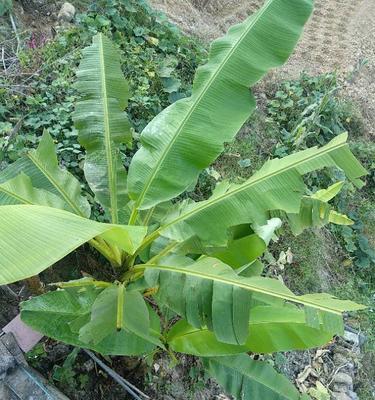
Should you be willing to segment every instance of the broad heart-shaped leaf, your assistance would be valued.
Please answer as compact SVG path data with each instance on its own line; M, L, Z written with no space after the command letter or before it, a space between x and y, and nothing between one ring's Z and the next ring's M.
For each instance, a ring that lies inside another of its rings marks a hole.
M277 373L268 363L254 360L247 355L241 353L241 355L229 357L203 358L204 365L209 374L223 386L227 393L232 395L235 399L242 400L248 399L283 400L300 400L301 397L298 391L288 379L282 375Z
M359 177L365 175L366 171L351 153L346 142L347 135L343 133L321 148L312 148L278 159L270 160L245 183L238 185L223 182L216 189L211 198L205 201L183 205L166 218L163 225L151 235L155 237L160 234L174 240L184 241L192 236L197 235L203 242L220 245L227 242L227 229L232 226L248 223L255 223L263 225L269 217L269 212L273 210L281 210L287 213L298 213L305 188L302 176L312 171L326 167L336 166L342 169L353 183L360 188L363 184Z
M25 302L21 303L21 319L29 326L47 336L66 343L85 348L89 348L102 354L125 355L138 355L150 352L155 348L155 345L124 329L118 332L117 331L98 342L89 344L79 339L79 332L85 324L90 323L90 318L91 310L95 301L103 290L90 288L82 289L71 288L66 290L59 290L42 295ZM160 332L159 319L153 310L149 307L151 328L156 332Z
M0 206L0 247L1 251L0 264L0 285L7 284L36 275L59 260L84 243L99 235L104 235L103 237L110 242L117 245L123 250L129 253L133 253L142 241L147 229L143 227L128 226L105 224L90 220L62 210L47 207L24 205ZM111 231L116 232L115 236Z
M142 133L141 140L142 146L133 159L129 170L128 185L130 197L135 201L134 210L150 208L161 202L175 197L195 182L201 170L210 165L222 151L224 143L231 141L255 108L255 101L249 89L267 73L269 69L282 65L286 61L296 44L304 25L312 10L312 0L268 0L262 9L242 23L231 28L226 36L217 40L212 44L208 63L198 69L194 82L192 96L174 103L152 120Z
M299 350L319 347L329 342L338 331L326 331L322 321L318 322L318 328L312 328L306 323L304 311L293 306L290 305L286 306L258 306L250 309L249 336L244 345L237 346L219 342L208 328L197 329L189 325L185 320L181 320L174 325L168 334L168 343L170 348L175 351L200 356L219 356L239 354L244 352L267 353L282 351Z
M39 189L32 186L32 182L30 178L22 172L18 176L0 184L0 205L12 205L19 204L40 205L62 209L67 208L67 204L60 197L53 193L47 191L43 189Z
M112 337L122 330L132 333L154 344L162 346L157 333L150 332L150 321L149 310L141 294L137 291L127 291L124 285L121 284L117 285L113 285L103 290L98 296L92 306L90 321L79 330L79 340L89 344L93 343L94 345L100 343L108 337Z
M52 207L65 209L84 217L89 217L91 212L90 206L86 198L81 195L81 187L79 181L65 169L59 167L56 152L56 147L49 133L45 130L37 149L29 152L27 157L19 159L4 170L0 172L0 183L4 183L9 180L15 178L22 172L30 178L32 186L37 189L42 189L58 196L62 199L64 203L56 202ZM0 196L0 205L9 204L9 196ZM40 197L34 197L32 204L39 205L45 205L44 201L39 203Z
M254 277L248 278L237 275L233 269L216 259L208 257L203 257L194 263L193 259L189 265L187 261L183 263L178 259L174 257L160 260L160 265L146 264L136 266L136 270L141 270L145 269L145 277L149 285L153 287L159 286L161 293L165 288L162 281L165 279L170 281L173 274L176 280L179 274L219 283L232 287L242 288L251 292L285 300L307 306L310 308L326 312L331 313L335 316L345 311L357 310L366 308L366 307L347 300L339 300L328 294L323 293L311 294L299 296L295 295L282 283L279 280L261 277Z
M126 172L120 156L120 146L124 143L130 145L131 141L130 125L124 112L128 99L128 85L121 70L120 59L118 52L110 40L101 33L93 37L93 44L83 50L83 57L77 73L78 81L75 85L82 95L81 100L77 102L73 118L75 125L79 132L79 141L86 150L86 157L84 167L84 171L86 179L101 205L108 210L112 223L124 223L128 198L126 190Z

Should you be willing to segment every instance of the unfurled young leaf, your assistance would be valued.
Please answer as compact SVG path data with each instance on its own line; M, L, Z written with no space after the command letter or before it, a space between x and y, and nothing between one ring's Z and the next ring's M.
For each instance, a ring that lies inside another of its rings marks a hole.
M87 151L84 167L85 177L90 187L95 194L98 202L108 210L112 223L126 223L126 205L128 201L126 186L126 172L120 156L120 148L123 143L130 146L132 137L128 120L124 111L128 101L128 85L121 70L119 53L110 40L101 33L94 37L92 46L83 49L83 57L77 75L78 79L76 85L81 95L81 100L77 103L73 118L79 133L79 141Z
M255 100L249 89L272 68L282 65L288 58L297 42L302 29L312 10L312 0L270 0L257 12L242 23L231 28L226 36L217 40L212 44L208 63L198 69L194 82L192 96L174 103L152 120L142 133L141 140L142 146L133 159L129 171L129 194L134 203L134 219L138 210L150 208L159 203L170 199L180 194L196 181L199 173L213 162L222 153L224 142L230 142L255 108Z

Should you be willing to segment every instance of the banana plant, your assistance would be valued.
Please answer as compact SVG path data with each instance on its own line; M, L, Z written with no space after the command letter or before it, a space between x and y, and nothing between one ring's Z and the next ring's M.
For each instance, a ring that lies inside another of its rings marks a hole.
M283 65L292 52L312 11L312 0L268 0L260 10L229 30L226 36L213 42L207 64L197 70L191 97L177 101L154 118L142 132L139 147L127 172L123 166L121 152L132 145L131 129L125 111L129 93L127 84L121 72L119 52L104 34L95 35L92 45L85 49L77 75L76 86L81 95L73 116L81 144L86 150L84 173L95 200L105 210L106 224L90 219L90 205L78 180L58 164L54 141L45 131L38 147L0 173L0 285L15 282L38 274L86 242L98 251L112 266L113 278L104 280L102 270L78 280L55 283L56 289L21 304L21 317L24 322L49 337L105 354L122 355L144 355L160 349L199 356L210 374L235 398L298 399L302 397L295 387L268 364L254 360L251 354L303 349L324 345L343 330L342 312L362 309L361 305L323 293L296 295L279 280L262 276L263 268L260 258L282 223L289 223L297 233L310 226L320 226L328 222L350 224L350 220L331 209L329 202L340 189L341 183L308 197L303 175L327 167L339 167L358 189L363 185L360 178L367 173L350 151L344 133L321 148L312 148L278 159L269 160L246 181L240 184L220 182L208 199L202 201L180 200L179 195L195 184L200 173L219 156L225 143L231 141L256 107L254 97L249 89L271 69ZM168 322L162 310L168 310L180 316Z

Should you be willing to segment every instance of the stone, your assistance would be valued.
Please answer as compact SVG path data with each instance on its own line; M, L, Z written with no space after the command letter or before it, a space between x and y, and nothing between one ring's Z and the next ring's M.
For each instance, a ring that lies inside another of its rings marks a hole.
M95 368L95 364L93 360L91 359L90 359L86 361L83 365L84 370L88 372L92 371Z
M70 3L69 2L65 2L62 6L58 14L58 20L62 22L68 22L68 23L73 21L76 11L75 7Z
M2 341L1 339L0 342L0 379L3 379L9 369L13 368L16 364L14 358Z
M333 391L338 392L347 393L349 389L347 385L343 384L334 383L333 386Z
M333 399L338 400L351 400L351 399L346 393L340 392L333 392Z
M336 352L333 356L333 360L335 365L337 366L341 366L346 364L350 362L343 354Z
M350 391L347 393L348 395L351 399L352 400L359 400L359 398L357 394L353 391Z
M353 385L353 380L351 376L350 375L343 372L338 372L333 379L333 382L338 384L348 386L346 387L351 388Z

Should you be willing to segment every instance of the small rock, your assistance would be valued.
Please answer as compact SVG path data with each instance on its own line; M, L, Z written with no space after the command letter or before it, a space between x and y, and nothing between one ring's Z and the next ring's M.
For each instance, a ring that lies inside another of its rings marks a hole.
M91 359L90 359L86 361L83 365L84 370L88 372L92 371L95 367L94 361Z
M350 391L347 393L351 399L352 400L359 400L359 399L358 395L354 392L352 391Z
M340 366L344 365L348 363L349 363L349 361L343 354L339 353L336 352L333 356L333 360L335 365Z
M353 384L353 380L351 376L343 372L340 372L336 374L337 375L333 378L333 382L338 384L348 386L346 387L352 388Z
M334 383L333 386L333 391L337 392L346 393L347 393L349 389L347 385L343 384Z
M340 392L333 392L333 399L338 400L351 400L351 399L346 393Z
M65 2L62 6L58 14L58 19L59 21L70 22L73 20L76 12L75 8L71 3L67 2Z
M2 355L1 358L0 371L0 375L1 375L5 374L8 370L14 367L16 363L15 362L14 358L10 355Z

